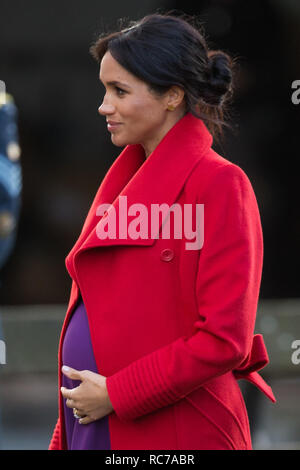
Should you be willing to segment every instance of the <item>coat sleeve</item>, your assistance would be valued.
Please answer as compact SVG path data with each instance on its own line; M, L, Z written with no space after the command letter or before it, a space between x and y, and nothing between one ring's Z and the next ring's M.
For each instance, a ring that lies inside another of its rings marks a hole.
M193 326L193 333L188 337L183 336L168 344L142 357L110 376L106 380L108 393L116 414L123 421L131 420L175 402L212 379L238 367L249 355L252 345L261 278L263 258L263 241L260 217L255 195L249 179L241 168L233 164L227 164L216 171L202 200L196 201L204 204L204 242L200 253L195 286L195 292L199 315Z
M59 419L58 419L54 430L52 436L49 446L48 450L61 450L60 447L60 423Z

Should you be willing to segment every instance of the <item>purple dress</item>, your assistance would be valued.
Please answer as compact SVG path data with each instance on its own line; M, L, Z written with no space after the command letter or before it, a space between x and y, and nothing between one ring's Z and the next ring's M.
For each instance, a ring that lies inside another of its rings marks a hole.
M88 320L86 310L81 296L78 303L75 308L68 326L64 339L62 353L63 364L79 370L89 370L98 373L91 342ZM66 406L66 399L64 399L65 427L67 439L68 450L111 450L108 420L108 415L87 425L83 424L79 424L78 420L73 415L73 409ZM78 380L71 380L62 373L62 386L70 389L78 386L81 382Z

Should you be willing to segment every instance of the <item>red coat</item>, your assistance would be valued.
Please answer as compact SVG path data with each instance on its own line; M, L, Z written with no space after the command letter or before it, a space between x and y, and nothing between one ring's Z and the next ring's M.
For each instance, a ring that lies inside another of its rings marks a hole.
M244 378L258 386L272 401L276 401L271 389L257 372L269 362L262 335L253 335L260 287L263 257L263 237L257 201L249 179L241 168L219 155L211 148L212 138L202 121L188 113L173 126L145 162L142 145L127 145L113 163L98 190L79 237L66 259L66 266L73 281L70 298L59 345L59 390L61 385L62 341L80 290L87 310L93 348L99 373L107 377L107 388L114 410L109 416L109 429L112 449L252 449L247 412L237 379ZM118 228L120 195L127 196L127 207L142 202L151 215L151 204L179 204L183 209L185 204L204 204L204 242L201 249L186 250L187 238L119 238L100 239L97 230L107 219L96 214L97 207L104 203L114 204ZM51 440L50 449L67 449L62 397L59 391L59 418Z

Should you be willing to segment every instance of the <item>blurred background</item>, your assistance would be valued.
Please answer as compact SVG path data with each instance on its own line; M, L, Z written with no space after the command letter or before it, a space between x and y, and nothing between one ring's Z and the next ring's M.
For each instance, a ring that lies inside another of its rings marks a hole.
M215 150L244 169L253 185L260 210L264 236L264 266L255 332L263 333L271 361L261 374L273 388L277 401L276 405L272 404L251 384L240 382L247 404L255 449L300 449L300 365L292 362L292 342L300 338L299 247L300 231L298 175L300 107L292 99L292 83L300 78L300 2L296 0L255 0L243 2L237 0L177 1L134 0L102 2L94 0L80 1L2 0L0 8L0 79L8 94L6 114L0 122L10 118L8 134L0 136L0 183L3 187L0 202L0 290L0 378L0 449L47 449L57 417L57 346L71 286L71 280L65 268L65 258L79 235L88 210L102 179L121 149L113 146L103 118L98 115L97 109L101 102L102 90L98 78L98 65L89 54L89 47L100 32L117 29L119 17L134 20L150 13L170 11L199 15L206 31L210 47L223 49L238 59L237 83L231 116L232 131L226 131L222 145L214 145ZM12 187L4 186L8 172L14 183Z

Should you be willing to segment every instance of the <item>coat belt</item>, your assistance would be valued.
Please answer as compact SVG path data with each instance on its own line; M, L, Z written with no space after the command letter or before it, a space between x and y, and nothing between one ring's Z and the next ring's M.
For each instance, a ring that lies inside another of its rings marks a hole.
M261 334L256 334L253 338L252 348L246 359L240 365L238 368L233 370L233 373L236 379L243 379L247 380L260 389L271 401L275 403L276 399L273 393L272 389L258 373L257 371L263 368L269 363L269 359L268 355L263 338Z

